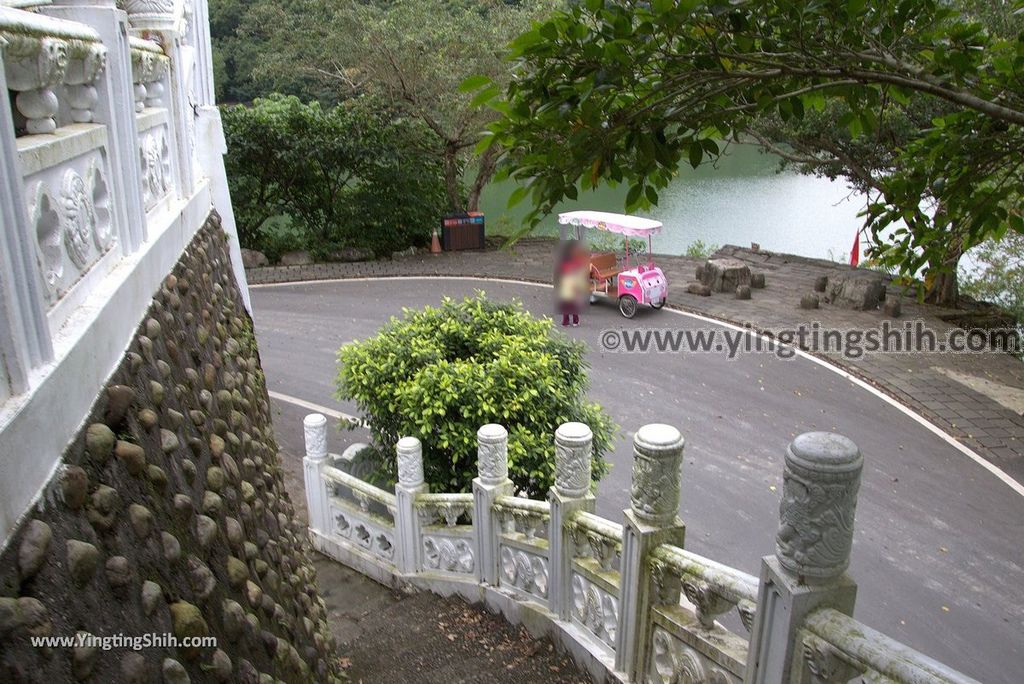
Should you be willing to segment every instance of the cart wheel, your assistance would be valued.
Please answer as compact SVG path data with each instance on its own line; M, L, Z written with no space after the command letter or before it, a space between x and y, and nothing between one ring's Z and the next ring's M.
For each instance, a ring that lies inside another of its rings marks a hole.
M625 318L629 319L633 318L637 310L637 301L635 297L627 294L619 298L619 308L620 312Z
M597 303L597 297L595 294L591 293L589 296L589 303L592 305Z
M667 301L667 297L666 299L662 299L660 303L651 305L655 310L660 309L664 307Z

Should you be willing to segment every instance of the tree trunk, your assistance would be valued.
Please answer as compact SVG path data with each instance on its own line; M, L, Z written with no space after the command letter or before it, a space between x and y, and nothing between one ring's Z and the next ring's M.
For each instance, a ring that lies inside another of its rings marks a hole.
M962 237L952 235L945 255L939 264L930 265L926 279L928 285L925 297L926 302L944 307L957 308L959 304L958 264L963 252L962 247Z
M479 202L482 192L493 176L495 172L498 159L498 152L497 147L492 145L481 155L476 176L468 194L467 211L474 212L479 210Z
M463 212L464 208L462 198L457 147L452 143L446 143L444 150L444 177L450 210L455 213Z

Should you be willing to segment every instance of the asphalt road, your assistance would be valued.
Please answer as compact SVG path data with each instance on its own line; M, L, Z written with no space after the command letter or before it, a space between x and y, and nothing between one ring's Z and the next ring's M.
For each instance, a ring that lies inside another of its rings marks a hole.
M782 484L783 453L789 441L802 431L827 430L844 434L859 444L865 459L850 572L859 585L856 618L984 682L1019 684L1024 658L1024 499L938 436L874 394L806 358L782 359L768 352L742 354L731 360L722 354L626 354L602 352L600 332L633 328L699 329L715 326L681 314L643 310L630 322L607 303L586 310L582 326L569 332L590 346L591 398L603 404L622 428L610 460L613 470L598 486L598 513L617 521L628 504L632 435L642 423L665 422L679 427L686 439L680 514L687 526L687 548L757 575L761 556L772 553ZM403 308L437 304L444 295L461 297L483 288L491 298L518 298L535 314L550 313L551 290L528 285L468 280L394 279L389 280L322 282L253 288L256 329L269 390L352 414L356 407L334 399L335 354L340 344L369 336ZM301 417L310 411L290 402L275 400L275 427L280 444L296 459L302 454ZM363 435L347 432L331 436L330 450L337 452Z

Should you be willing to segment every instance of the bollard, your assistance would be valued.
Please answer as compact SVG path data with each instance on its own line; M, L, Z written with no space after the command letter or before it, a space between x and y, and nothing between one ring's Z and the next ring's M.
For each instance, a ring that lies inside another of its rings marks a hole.
M562 620L570 621L572 596L571 583L573 553L573 543L564 525L576 511L594 512L595 497L591 494L592 448L593 433L584 423L570 422L560 426L555 432L555 455L556 461L555 484L549 492L550 514L548 535L550 554L549 598L551 610Z
M680 493L680 472L685 440L676 428L662 424L649 424L640 428L634 438L634 455L629 508L624 513L620 608L620 621L616 636L615 669L624 673L633 681L643 681L643 660L649 638L650 584L647 566L649 553L660 544L668 543L683 547L685 527L677 515Z
M397 443L396 450L398 482L395 486L396 501L395 524L399 553L396 561L401 572L408 574L417 572L420 567L420 522L415 510L415 500L417 495L428 492L429 488L424 479L422 448L420 441L413 437L403 437Z
M508 433L505 428L496 424L488 424L481 427L477 432L478 450L478 477L473 479L474 509L474 533L478 555L477 574L478 581L498 586L498 525L493 510L493 503L497 497L513 494L513 483L508 479L507 444Z
M858 447L848 438L833 433L813 432L796 436L785 455L784 480L775 554L762 559L757 611L752 633L744 684L771 684L790 680L792 663L801 646L796 643L797 633L806 616L819 608L828 607L852 616L857 586L844 572L848 566L853 537L855 510L863 463Z
M309 528L326 536L332 531L328 505L329 496L326 484L321 475L321 468L327 464L327 420L324 415L316 413L307 415L303 420L304 436L306 454L303 460L304 477L309 517Z

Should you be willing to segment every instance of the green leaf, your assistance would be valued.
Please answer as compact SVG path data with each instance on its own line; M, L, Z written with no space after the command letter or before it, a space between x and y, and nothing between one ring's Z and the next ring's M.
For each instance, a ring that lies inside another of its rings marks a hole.
M462 81L458 88L462 92L467 92L474 91L485 85L492 84L493 82L491 78L485 75L475 75L469 77Z
M693 168L697 168L701 163L703 159L703 150L700 144L695 142L690 144L689 149L689 162Z

